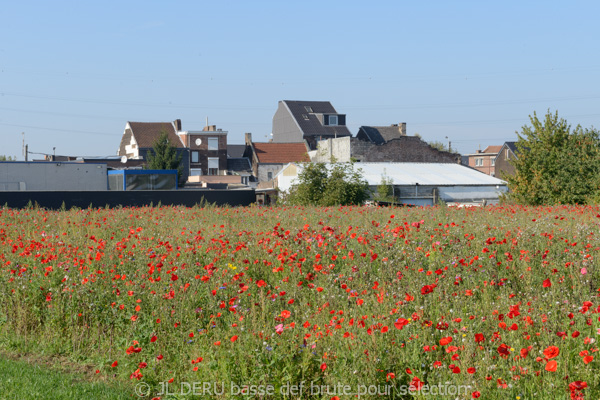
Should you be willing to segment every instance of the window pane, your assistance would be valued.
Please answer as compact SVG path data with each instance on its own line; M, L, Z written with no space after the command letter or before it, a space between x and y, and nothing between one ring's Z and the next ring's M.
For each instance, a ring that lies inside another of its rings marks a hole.
M219 159L217 158L208 158L208 168L217 168L218 170L219 164Z
M330 115L329 118L329 125L337 125L338 123L338 117L335 115Z
M218 150L218 138L208 138L208 150Z
M199 161L199 152L197 151L192 151L192 160L190 160L194 163L198 163Z

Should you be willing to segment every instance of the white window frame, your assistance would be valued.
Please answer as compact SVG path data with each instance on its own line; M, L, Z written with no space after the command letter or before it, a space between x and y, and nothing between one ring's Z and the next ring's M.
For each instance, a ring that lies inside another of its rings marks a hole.
M329 115L328 120L328 125L333 126L337 126L339 121L338 116L336 115ZM335 122L332 122L332 120L333 118Z
M208 150L219 150L218 139L219 138L208 138L207 140ZM216 142L216 146L215 144Z
M199 163L199 152L197 151L192 151L191 158L191 162L194 163Z
M495 166L495 158L492 158L491 161L491 166Z
M475 158L475 166L478 167L483 166L483 158L481 157L477 157L479 158Z

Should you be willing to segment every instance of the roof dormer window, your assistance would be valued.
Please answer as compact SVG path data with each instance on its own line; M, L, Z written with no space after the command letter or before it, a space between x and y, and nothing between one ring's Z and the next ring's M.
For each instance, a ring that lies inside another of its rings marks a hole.
M312 107L308 106L303 107L305 108L306 112L311 113L313 112Z
M338 116L336 115L329 115L328 118L328 125L333 126L337 126L338 124Z

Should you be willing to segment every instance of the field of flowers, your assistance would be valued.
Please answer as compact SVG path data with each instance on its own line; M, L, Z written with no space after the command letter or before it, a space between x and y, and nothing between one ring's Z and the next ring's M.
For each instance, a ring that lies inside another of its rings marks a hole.
M131 391L149 398L248 398L333 399L372 398L599 399L598 355L600 267L600 210L594 207L562 207L549 208L490 207L469 209L427 208L198 208L163 207L56 211L0 208L0 350L64 356L96 366L98 374L131 382Z

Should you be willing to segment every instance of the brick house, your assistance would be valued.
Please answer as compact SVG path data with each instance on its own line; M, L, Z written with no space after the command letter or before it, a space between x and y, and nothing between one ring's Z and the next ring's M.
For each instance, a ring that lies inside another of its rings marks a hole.
M226 175L227 167L227 131L217 129L215 125L205 126L202 131L180 131L177 133L190 153L190 160L189 164L190 172L190 176L217 175Z
M501 148L495 160L496 176L502 179L506 176L510 175L514 175L515 171L515 167L513 166L512 161L518 159L519 151L516 146L516 142L505 142Z
M127 122L118 152L118 156L125 156L129 159L145 161L156 140L162 132L166 132L171 144L176 147L178 155L182 155L183 171L183 181L194 182L209 181L216 184L222 180L231 183L243 180L239 173L231 174L228 168L228 151L227 136L228 132L221 129L217 129L215 125L206 126L200 131L188 130L182 131L181 119L170 122ZM239 175L226 178L217 178L225 175Z
M350 136L352 135L346 126L346 115L337 112L330 102L326 101L299 101L283 100L278 102L278 107L274 115L272 128L273 142L278 143L300 143L306 141L311 150L316 149L319 141L331 138Z
M125 128L117 154L122 157L125 156L129 159L138 160L147 160L148 152L153 148L153 144L162 132L166 132L170 143L176 148L177 154L182 156L183 169L182 180L186 182L190 173L189 156L189 152L178 134L181 129L181 120L176 120L172 122L127 122Z
M243 156L250 159L253 174L258 180L259 187L269 186L275 176L281 169L285 165L292 162L310 162L305 143L277 143L273 142L265 143L260 143L252 142L252 138L250 133L246 133L245 139L246 141L246 151Z
M468 166L473 168L488 175L492 176L496 176L496 170L495 166L496 158L501 150L502 146L488 146L482 151L478 149L476 153L467 155L468 159Z

